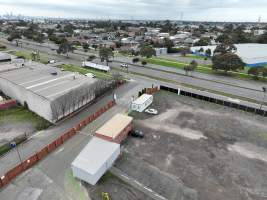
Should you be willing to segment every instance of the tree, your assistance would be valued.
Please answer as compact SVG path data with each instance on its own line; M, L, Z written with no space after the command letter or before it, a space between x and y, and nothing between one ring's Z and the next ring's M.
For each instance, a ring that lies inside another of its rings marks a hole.
M233 43L231 43L233 42L229 40L227 41L226 41L218 45L217 45L216 49L215 49L213 54L214 56L219 55L225 54L228 53L236 53L237 49Z
M200 52L204 52L204 49L202 47L197 51Z
M205 52L205 53L207 57L211 57L212 51L211 53L211 49L208 48Z
M147 63L147 62L143 60L141 63L144 67Z
M196 70L198 65L198 63L194 60L192 60L188 66L187 64L184 68L184 69L186 73L187 76L188 74L188 72L192 72Z
M82 48L83 46L84 51L87 52L89 48L89 44L87 43L83 43Z
M257 80L260 73L262 67L253 67L249 68L249 69L247 73L250 75L254 76L255 80L256 78Z
M16 41L16 45L17 47L19 43L19 39L21 39L21 34L19 32L15 31L13 33L12 31L7 39L9 41L17 40Z
M267 68L264 67L262 70L262 75L265 79L267 76Z
M87 59L87 61L92 61L97 57L94 55L89 55Z
M219 35L215 40L216 42L223 43L226 41L230 40L230 39L229 35L224 33L224 34Z
M267 44L267 32L263 34L258 37L257 42L263 44Z
M32 52L31 55L33 61L37 61L40 60L40 56L39 51L35 52Z
M173 41L168 38L164 38L164 48L165 46L167 48L167 52L170 53L172 49L174 46L174 45Z
M139 62L139 58L134 58L133 57L132 62L135 63Z
M215 70L222 70L226 72L229 71L235 71L244 69L245 64L239 56L233 53L223 53L225 54L221 54L214 56L213 55L212 62L213 62L212 69Z
M66 54L67 57L69 57L68 53L71 52L73 52L74 48L73 47L67 40L63 40L61 44L60 44L58 49L57 52L59 54Z
M205 46L209 45L211 41L210 42L210 38L206 37L202 37L201 39L200 37L200 40L194 43L194 46Z
M109 59L112 57L114 57L114 53L113 52L110 48L102 47L101 47L99 51L99 56L101 60L101 62L106 61L107 67L108 65Z
M142 57L151 58L152 56L156 56L156 52L155 50L152 46L148 45L143 45L145 46L142 46L140 50L140 54Z

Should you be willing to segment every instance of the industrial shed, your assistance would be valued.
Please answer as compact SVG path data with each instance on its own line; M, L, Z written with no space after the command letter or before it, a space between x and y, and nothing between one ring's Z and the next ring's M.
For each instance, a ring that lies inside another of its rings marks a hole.
M88 103L95 98L94 89L93 91L94 84L97 80L76 73L68 72L63 72L59 69L55 68L40 63L30 62L26 62L23 67L9 71L0 72L0 90L5 94L13 99L15 99L22 105L28 106L29 109L51 122L55 122L73 112ZM15 64L11 64L10 68Z
M236 54L248 65L246 66L252 67L262 65L266 65L267 63L267 53L266 55L267 48L267 44L249 43L247 44L235 44L237 50ZM191 47L191 51L194 53L199 54L198 49L203 48L204 52L208 49L211 49L213 56L213 53L216 47L216 45L211 45L213 46L197 46ZM204 54L205 53L200 53L200 54Z
M71 166L73 172L73 176L88 183L94 186L97 182L104 174L113 164L120 154L120 145L115 143L106 141L96 137L93 137L90 141L75 159L72 163Z
M133 118L126 115L121 114L117 114L113 117L101 127L96 131L95 136L111 142L120 143L127 138L128 134L131 130L133 125Z
M132 102L131 107L131 108L133 111L142 112L149 106L152 104L153 100L153 95L145 94L144 94L138 98L134 101Z

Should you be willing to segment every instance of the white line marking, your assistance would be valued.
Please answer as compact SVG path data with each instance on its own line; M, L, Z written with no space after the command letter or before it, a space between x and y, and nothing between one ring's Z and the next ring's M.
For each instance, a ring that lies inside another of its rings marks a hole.
M57 151L55 153L56 155L63 151L64 149L64 147L61 148Z
M121 176L128 180L130 180L130 178L122 174Z
M28 89L29 89L42 85L52 82L62 79L70 77L73 77L75 75L73 74L67 74L67 75L52 79L48 81L42 82L38 84L33 85L31 86L25 88Z

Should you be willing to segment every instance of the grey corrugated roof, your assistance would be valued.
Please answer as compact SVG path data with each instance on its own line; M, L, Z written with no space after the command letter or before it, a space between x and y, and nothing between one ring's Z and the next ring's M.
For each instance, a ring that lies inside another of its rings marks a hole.
M0 78L4 78L9 81L15 84L40 95L48 99L52 100L61 95L66 93L71 90L79 87L86 84L92 84L97 80L75 73L66 71L62 72L60 69L48 66L43 64L37 63L25 63L25 67L16 70L4 72L0 74ZM57 72L57 75L52 75L51 72Z

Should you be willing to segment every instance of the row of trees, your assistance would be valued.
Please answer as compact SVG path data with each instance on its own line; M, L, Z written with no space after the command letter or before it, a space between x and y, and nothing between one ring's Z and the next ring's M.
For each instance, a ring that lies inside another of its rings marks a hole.
M96 83L90 84L85 84L80 86L79 88L73 89L63 95L60 96L55 99L51 102L51 106L53 121L57 121L63 117L71 113L88 103L94 99L99 97L105 93L112 90L116 85L122 78L119 74L114 74L112 79L100 79L95 82Z

